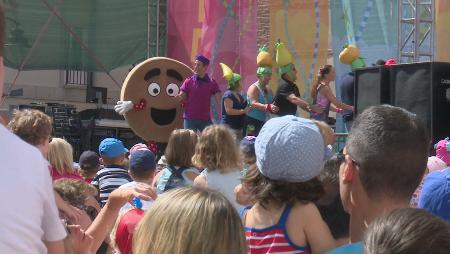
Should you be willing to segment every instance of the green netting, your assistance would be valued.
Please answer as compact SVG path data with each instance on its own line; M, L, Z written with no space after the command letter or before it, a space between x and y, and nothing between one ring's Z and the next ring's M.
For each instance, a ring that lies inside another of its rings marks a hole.
M131 1L117 0L83 0L73 1L51 0L4 0L7 19L7 37L5 51L5 64L9 67L19 69L27 56L26 63L21 69L26 70L51 69L66 69L90 71L104 71L91 55L98 59L108 71L121 66L140 62L150 56L156 55L156 0L135 0ZM54 8L64 21L79 37L91 52L84 50L63 24L59 18L51 12L50 8ZM160 55L165 53L165 39L160 42ZM151 19L150 31L151 43L148 43L149 24L148 19L149 15ZM165 20L164 20L160 30L160 34L165 34ZM49 3L50 7L46 6L45 2ZM150 3L150 12L147 10ZM165 15L160 18L165 19ZM32 50L33 43L35 46Z

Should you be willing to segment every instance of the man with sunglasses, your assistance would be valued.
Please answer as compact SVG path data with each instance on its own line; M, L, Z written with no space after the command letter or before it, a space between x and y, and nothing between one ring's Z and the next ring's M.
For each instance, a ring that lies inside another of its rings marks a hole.
M343 154L344 160L339 169L340 194L344 208L350 215L350 244L328 252L332 254L344 253L348 254L357 253L363 253L362 236L368 225L375 219L396 209L409 207L409 202L414 191L418 186L425 171L428 153L429 139L424 126L417 116L401 108L385 105L369 107L357 117L351 130Z

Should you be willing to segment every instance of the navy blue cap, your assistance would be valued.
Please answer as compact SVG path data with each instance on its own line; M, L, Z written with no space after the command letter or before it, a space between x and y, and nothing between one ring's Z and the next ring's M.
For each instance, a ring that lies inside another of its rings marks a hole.
M155 156L151 151L147 150L138 150L136 151L135 151L130 154L129 165L130 171L147 171L156 169L156 160Z
M240 148L243 153L251 155L255 155L255 145L256 137L254 136L246 136L241 140L240 144Z

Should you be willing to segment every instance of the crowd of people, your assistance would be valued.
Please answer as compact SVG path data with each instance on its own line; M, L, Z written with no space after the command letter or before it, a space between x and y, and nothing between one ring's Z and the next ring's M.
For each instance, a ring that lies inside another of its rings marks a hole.
M42 112L28 109L16 112L7 126L0 125L0 159L3 164L0 174L0 190L4 205L0 212L0 253L92 254L97 253L145 254L250 253L384 253L450 253L450 143L448 139L436 143L434 156L429 157L430 139L423 124L417 116L401 108L385 105L368 107L354 119L344 149L333 154L329 147L335 142L333 129L325 123L329 111L352 113L353 107L336 99L328 84L336 78L334 68L328 65L321 67L312 90L314 101L312 105L302 98L296 84L296 69L283 44L277 45L277 62L282 81L274 95L267 86L272 74L271 63L262 57L258 59L257 81L247 90L247 96L241 96L241 76L224 67L228 88L221 100L223 109L221 123L213 124L210 115L210 101L213 96L220 103L220 88L206 73L210 61L200 54L196 57L193 76L184 81L178 99L185 102L184 128L172 131L163 157L158 157L146 144L138 143L128 149L120 139L105 136L96 151L84 151L79 158L74 159L72 146L62 138L52 137L52 119ZM311 113L312 119L297 117L297 107ZM3 12L0 12L0 41L3 45ZM0 90L3 90L3 76L0 75ZM1 57L0 74L3 74L3 57Z

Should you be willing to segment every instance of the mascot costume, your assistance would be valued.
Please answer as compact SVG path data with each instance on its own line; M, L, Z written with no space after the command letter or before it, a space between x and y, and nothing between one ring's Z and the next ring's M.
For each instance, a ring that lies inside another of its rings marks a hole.
M115 107L115 111L124 116L134 133L141 138L146 141L150 149L154 152L158 149L157 153L160 155L164 153L164 149L172 131L179 128L183 128L183 122L182 117L183 111L180 102L174 97L178 95L181 86L184 79L192 75L193 71L186 65L173 59L162 57L155 57L146 60L135 67L129 72L122 87L120 99Z

